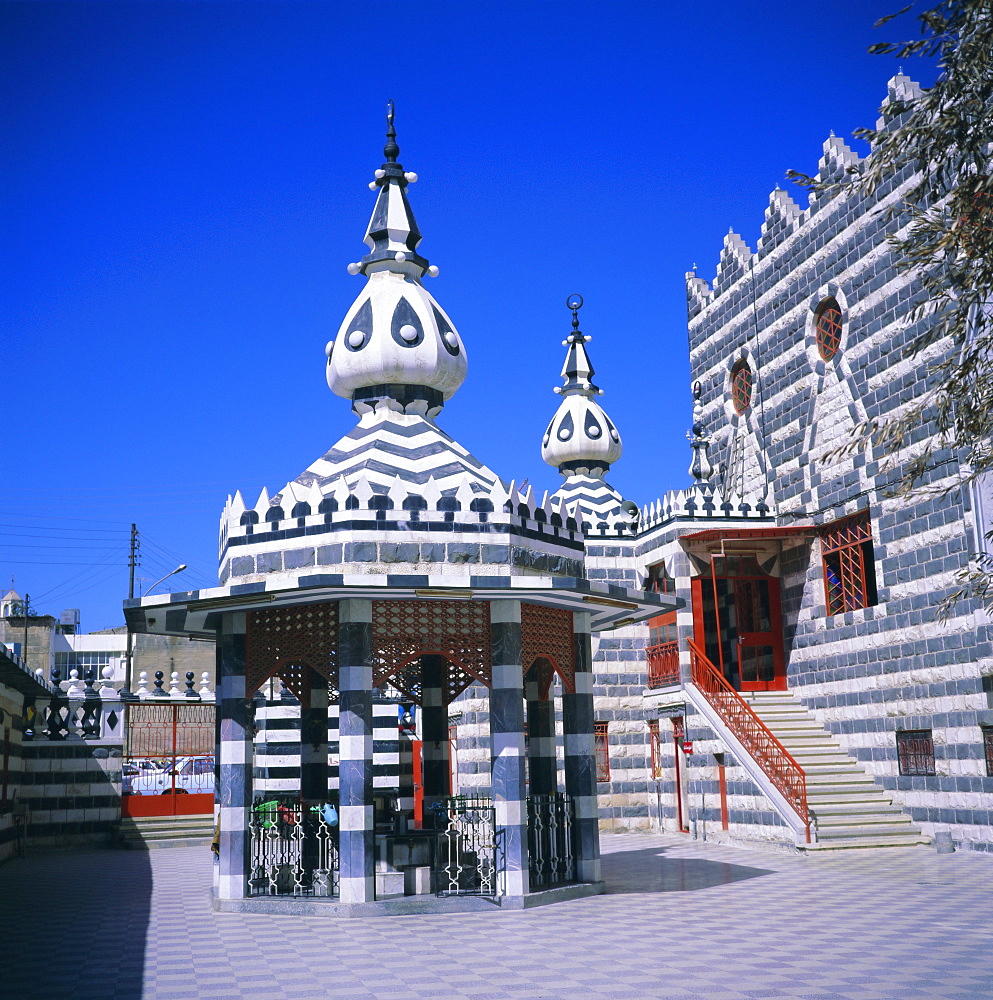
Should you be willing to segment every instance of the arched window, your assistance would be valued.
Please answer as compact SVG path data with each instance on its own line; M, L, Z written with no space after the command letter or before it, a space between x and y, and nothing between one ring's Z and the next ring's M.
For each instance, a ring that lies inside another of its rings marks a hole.
M293 508L291 512L291 517L305 517L311 515L311 508L308 502L298 502Z
M337 500L333 497L326 497L319 502L318 513L325 515L335 513L338 508Z
M828 297L819 304L815 313L815 338L819 356L826 361L831 360L839 350L842 331L842 316L840 307L835 297Z
M259 514L254 510L247 510L241 515L240 522L241 525L251 525L259 523Z
M753 374L746 360L740 359L732 366L730 378L731 398L735 411L739 414L743 414L749 407L751 403L753 382Z
M271 506L266 512L265 517L265 521L269 523L274 523L283 519L285 515L282 507L277 505L278 506Z

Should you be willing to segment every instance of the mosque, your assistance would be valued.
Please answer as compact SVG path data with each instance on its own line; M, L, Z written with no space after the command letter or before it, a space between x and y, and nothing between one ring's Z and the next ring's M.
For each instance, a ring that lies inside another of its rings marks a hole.
M816 851L926 844L939 833L972 850L993 849L993 670L988 619L980 604L964 598L943 623L934 609L984 543L988 492L955 488L957 455L943 455L920 495L892 497L893 468L854 432L864 420L886 415L926 387L926 365L904 353L916 332L909 313L919 289L894 260L886 238L907 219L887 214L910 179L898 175L855 206L846 195L816 198L803 211L781 189L773 191L755 251L729 232L712 284L691 271L687 280L693 408L689 485L651 501L622 497L606 480L622 449L620 433L601 405L575 295L557 408L541 440L542 456L564 479L555 493L522 490L482 464L441 427L441 411L466 377L466 348L451 320L423 283L437 272L423 256L391 112L364 257L348 269L366 281L325 352L328 387L350 402L358 422L330 450L274 495L230 496L220 519L218 588L129 601L125 617L136 632L218 638L220 856L214 902L221 909L334 905L344 915L378 906L475 905L528 906L601 890L598 831L655 831L784 850ZM297 720L292 754L268 761L259 736L280 715ZM858 158L833 135L824 145L819 177L838 177ZM896 120L887 108L918 88L898 74L881 109L883 127ZM291 796L276 804L274 773L293 756Z

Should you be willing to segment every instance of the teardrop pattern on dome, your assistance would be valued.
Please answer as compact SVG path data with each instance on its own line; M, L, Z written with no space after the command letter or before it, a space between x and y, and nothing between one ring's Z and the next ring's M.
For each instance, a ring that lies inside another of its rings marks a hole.
M554 423L554 418L549 424L544 435L542 443L542 447L547 447L550 440Z
M442 345L450 356L457 356L460 352L460 345L458 337L451 325L438 308L432 305L432 309L438 326Z
M353 353L363 349L369 343L373 322L371 302L366 299L349 324L345 334L341 339L346 349ZM362 334L361 340L354 334Z
M594 440L598 440L603 435L603 430L592 411L588 409L585 414L584 429L587 436Z
M423 327L421 321L410 304L405 297L401 297L398 301L393 313L391 324L391 332L392 338L399 346L411 348L420 345L424 339ZM412 328L417 332L411 337L409 330L404 330L405 327ZM406 332L408 336L404 336L401 331Z
M604 417L611 439L616 443L620 443L620 438L619 434L609 418L604 413Z
M563 442L570 440L573 435L574 429L574 424L571 413L567 412L560 424L557 433L557 439Z

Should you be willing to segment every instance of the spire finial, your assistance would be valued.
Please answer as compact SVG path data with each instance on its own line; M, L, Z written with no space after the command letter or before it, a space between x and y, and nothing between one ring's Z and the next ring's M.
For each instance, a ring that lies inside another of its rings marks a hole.
M694 479L696 485L704 485L709 483L714 471L708 452L710 439L705 433L702 418L702 386L699 380L695 380L692 385L693 411L693 422L692 431L686 435L690 441L693 455L689 472Z
M398 144L396 142L396 132L394 126L395 107L393 99L389 99L387 103L387 141L384 147L384 155L387 161L391 163L397 162L397 158L400 152Z
M578 310L584 305L584 299L580 294L575 293L567 297L566 303L568 307L572 312L572 317L573 336L579 334L579 329Z

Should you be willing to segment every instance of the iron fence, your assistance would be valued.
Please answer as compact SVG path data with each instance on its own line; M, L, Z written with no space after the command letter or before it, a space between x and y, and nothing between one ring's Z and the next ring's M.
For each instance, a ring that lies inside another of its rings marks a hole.
M328 817L336 819L325 806L257 799L253 807L250 824L251 856L249 895L285 895L315 897L338 896L339 872L339 858L336 828L328 822Z
M435 858L435 887L437 896L470 895L493 897L498 894L497 875L496 810L488 797L454 796L437 803L437 848Z
M572 839L574 808L573 800L568 794L556 792L552 794L529 796L527 800L528 824L528 841L530 886L532 890L575 881L575 859L573 854Z

